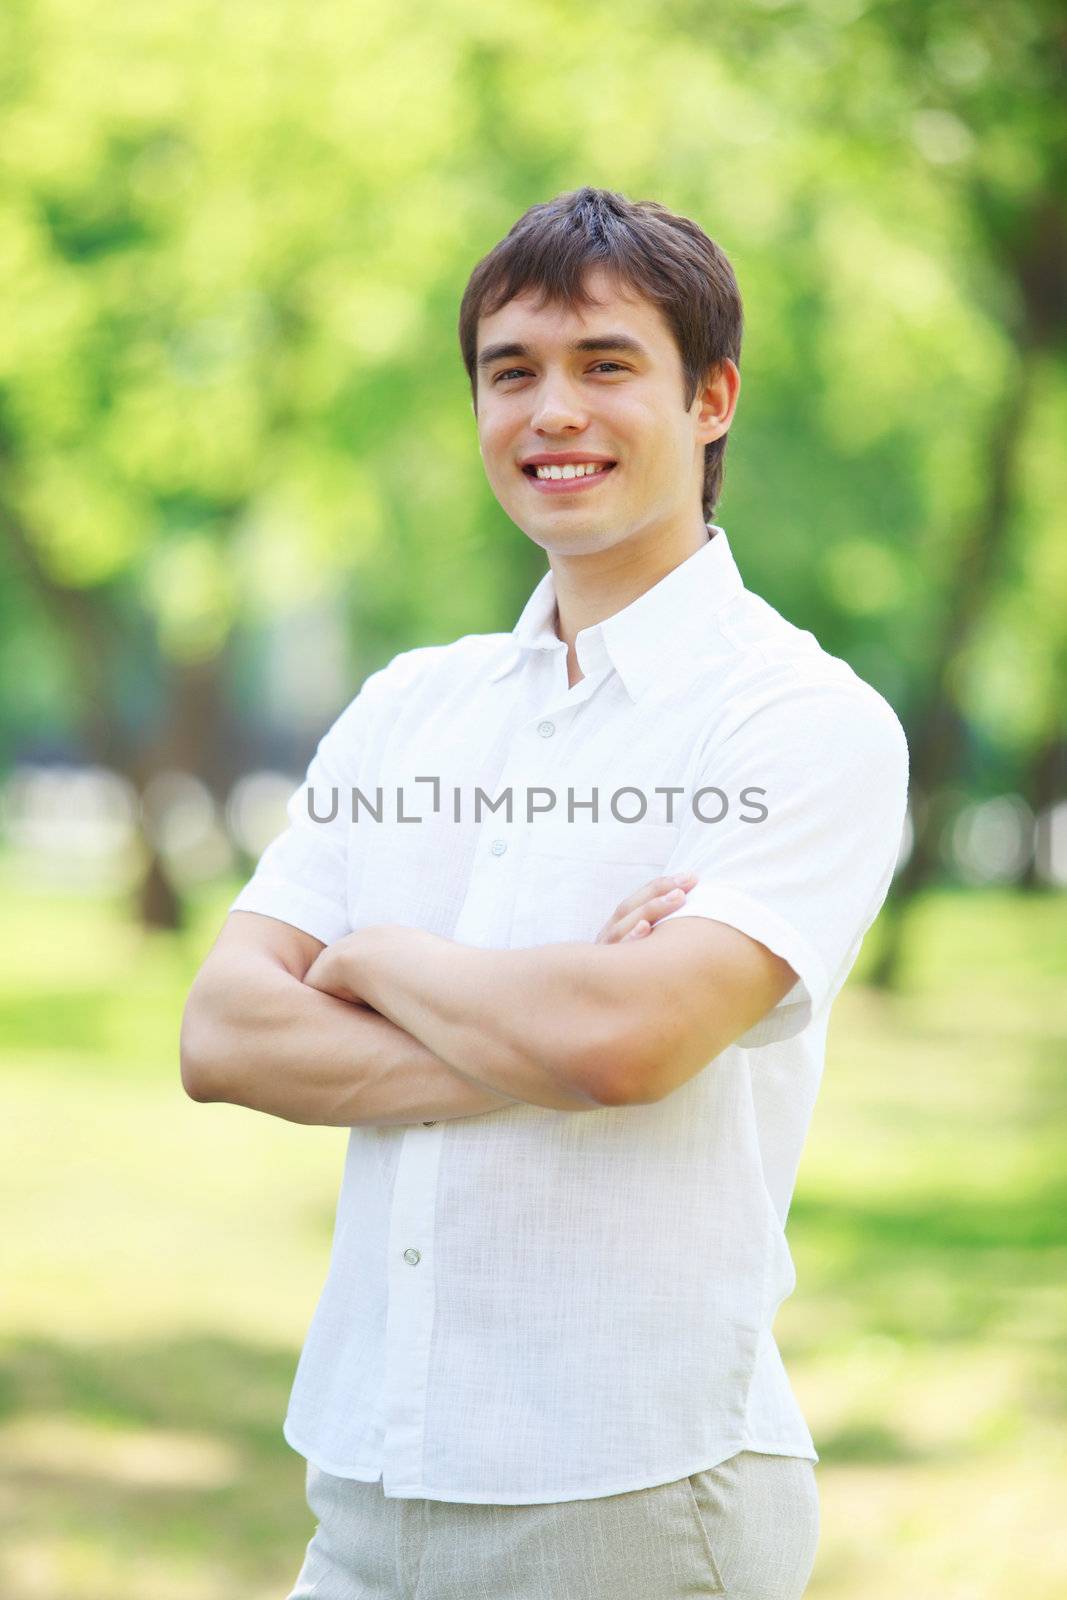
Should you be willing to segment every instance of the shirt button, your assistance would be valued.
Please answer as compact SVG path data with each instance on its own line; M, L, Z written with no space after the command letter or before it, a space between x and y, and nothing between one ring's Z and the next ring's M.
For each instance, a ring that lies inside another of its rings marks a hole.
M551 721L547 720L541 722L538 726L538 732L542 737L547 738L551 737L555 731L555 724Z
M404 1251L404 1260L413 1265L418 1264L421 1258L421 1253L416 1249L410 1248Z
M507 850L507 842L502 839L495 839L491 845L491 853L495 856L501 856Z

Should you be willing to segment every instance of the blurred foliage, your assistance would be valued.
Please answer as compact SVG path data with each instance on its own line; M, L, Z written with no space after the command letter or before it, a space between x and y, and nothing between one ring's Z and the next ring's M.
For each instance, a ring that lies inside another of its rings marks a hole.
M326 1270L345 1134L186 1099L175 1059L179 1015L191 977L221 917L231 885L196 899L186 935L141 934L114 900L27 892L14 863L0 854L0 1042L5 1060L0 1185L7 1214L26 1220L5 1238L4 1340L0 1358L0 1593L24 1600L276 1600L291 1587L314 1523L303 1502L303 1465L280 1431L299 1348ZM863 986L868 950L835 1009L822 1088L787 1228L799 1280L774 1329L817 1446L823 1530L811 1599L1058 1600L1067 1581L1060 1513L1065 1483L1062 1347L1067 1331L1063 1052L1067 1012L1060 902L1002 893L934 893L917 904L901 994L883 995ZM65 929L64 961L55 962L57 924Z
M86 746L116 762L174 720L184 673L210 664L213 686L268 723L254 645L270 621L343 600L352 684L400 647L511 624L544 559L503 517L484 482L454 326L468 271L528 204L587 182L659 199L698 219L732 256L747 304L742 391L720 512L749 583L886 693L907 721L934 648L964 526L981 496L987 444L1030 321L1017 259L1064 180L1063 9L1047 3L918 3L595 0L576 14L555 0L361 8L323 0L310 11L295 0L176 0L166 8L104 0L8 0L0 19L0 733L7 748ZM1014 781L1048 726L1067 578L1062 440L1067 422L1062 330L1051 307L1030 402L1007 560L952 688L993 784Z

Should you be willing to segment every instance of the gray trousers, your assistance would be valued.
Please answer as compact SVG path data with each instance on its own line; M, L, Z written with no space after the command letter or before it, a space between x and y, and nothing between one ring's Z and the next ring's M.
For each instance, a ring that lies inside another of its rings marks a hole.
M603 1497L530 1505L473 1504L384 1497L382 1486L334 1476L307 1463L307 1501L318 1522L289 1600L679 1600L721 1595L728 1600L801 1600L812 1572L819 1535L819 1501L813 1462L803 1458L744 1451L717 1466L665 1484Z

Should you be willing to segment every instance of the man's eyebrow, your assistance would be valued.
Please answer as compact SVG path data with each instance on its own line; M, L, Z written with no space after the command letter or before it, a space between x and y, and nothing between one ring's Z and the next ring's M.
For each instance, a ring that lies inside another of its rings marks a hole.
M644 345L631 336L623 333L606 333L602 335L589 336L572 342L567 348L573 352L607 351L629 354L648 360L649 353ZM504 342L487 346L477 358L477 368L485 368L502 359L511 358L531 359L534 353L529 346L520 342Z

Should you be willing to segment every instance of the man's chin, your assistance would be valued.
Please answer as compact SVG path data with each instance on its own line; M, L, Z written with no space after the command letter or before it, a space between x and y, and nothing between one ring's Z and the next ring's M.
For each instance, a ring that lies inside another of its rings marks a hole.
M617 542L619 524L617 518L595 517L591 515L560 517L548 516L532 517L526 507L521 515L509 513L512 521L530 540L550 554L563 555L574 555L598 552Z

